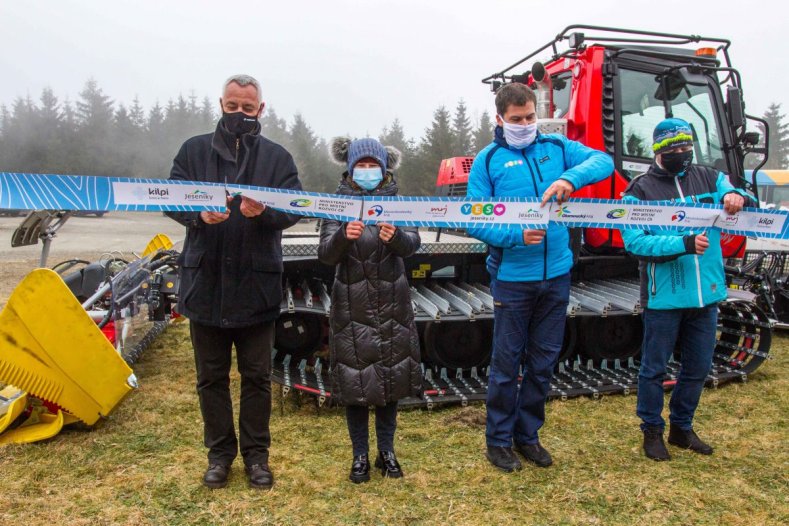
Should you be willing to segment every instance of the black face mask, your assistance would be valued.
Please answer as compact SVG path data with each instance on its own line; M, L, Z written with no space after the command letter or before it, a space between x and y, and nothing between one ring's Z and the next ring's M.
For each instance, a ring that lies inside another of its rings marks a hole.
M235 135L241 135L250 133L256 129L258 121L256 116L250 116L242 112L227 113L223 112L222 121L227 130Z
M678 175L684 173L692 163L693 159L693 151L692 150L685 152L674 152L661 154L661 163L664 169L671 174Z

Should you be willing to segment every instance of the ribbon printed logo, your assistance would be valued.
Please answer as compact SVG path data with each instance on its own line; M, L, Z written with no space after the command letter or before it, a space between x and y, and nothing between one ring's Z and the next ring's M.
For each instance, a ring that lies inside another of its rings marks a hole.
M626 210L621 208L619 209L614 209L609 211L605 216L609 219L620 219L626 216L627 214Z
M686 212L682 210L677 210L671 217L671 221L674 222L682 222L686 217Z
M372 216L374 215L377 217L381 215L382 214L384 210L382 206L378 205L373 205L375 206L370 207L367 212L368 216Z
M593 214L583 214L573 213L568 207L568 205L562 204L556 211L558 217L564 219L586 219L593 218Z
M184 198L188 201L212 201L214 196L207 193L207 192L199 190L200 189L195 189L193 192L185 194Z
M148 200L154 201L157 200L167 200L169 197L169 189L165 188L155 187L151 188L150 186L148 189L147 196Z
M494 203L475 203L477 204L464 203L461 207L461 213L464 215L483 216L492 216L490 215L501 216L506 212L506 206L502 203L492 204Z
M518 218L526 220L531 219L543 219L543 214L540 210L536 210L530 207L527 211L518 213Z
M300 208L304 208L309 207L312 205L312 201L308 199L306 199L300 198L302 199L297 199L290 201L290 205L294 207Z

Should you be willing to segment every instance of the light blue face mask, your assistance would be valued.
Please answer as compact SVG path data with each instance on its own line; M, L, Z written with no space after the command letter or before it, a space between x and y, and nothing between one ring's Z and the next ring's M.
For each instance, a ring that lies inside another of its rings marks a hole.
M383 179L383 175L381 167L374 167L370 168L354 168L352 178L355 183L366 190L371 191L378 187Z
M523 125L508 123L502 118L504 137L508 145L518 149L521 149L526 147L533 143L537 134L537 123Z

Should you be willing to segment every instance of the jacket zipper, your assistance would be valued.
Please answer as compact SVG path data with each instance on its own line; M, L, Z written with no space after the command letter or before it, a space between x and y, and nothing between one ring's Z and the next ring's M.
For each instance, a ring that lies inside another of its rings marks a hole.
M537 162L537 161L533 159L531 160L537 172L538 177L541 182L543 182L543 178Z
M522 155L525 161L531 175L535 196L539 198L539 194L535 178L535 174L531 164L525 154L525 150L522 150ZM548 244L547 231L545 237L543 238L544 254L543 281L547 280L547 259L548 261L547 253L548 251L547 246Z
M656 296L656 263L652 262L654 263L650 263L650 268L649 272L651 277L652 286L651 284L651 292L652 296Z
M700 270L700 265L699 258L698 254L694 254L695 275L696 274L697 291L699 302L699 306L700 308L704 307L702 290ZM679 181L679 177L675 177L675 184L677 188L680 198L684 201L685 197L680 185Z

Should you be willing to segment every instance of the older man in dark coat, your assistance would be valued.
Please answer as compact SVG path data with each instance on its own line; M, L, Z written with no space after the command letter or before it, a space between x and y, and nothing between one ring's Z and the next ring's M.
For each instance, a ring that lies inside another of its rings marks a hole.
M190 319L190 330L197 371L197 387L204 424L204 438L209 465L202 482L211 489L226 486L230 467L240 448L251 487L270 488L274 480L268 465L270 440L269 423L271 408L270 372L275 320L279 314L282 290L281 281L282 270L281 231L297 222L299 218L269 208L258 202L241 196L229 197L226 212L167 212L169 216L187 227L186 241L180 257L181 275L178 311ZM294 160L285 149L260 135L259 117L264 109L258 81L246 75L236 75L226 81L221 99L222 117L213 133L194 137L185 142L174 160L170 179L241 184L276 188L301 189ZM232 345L235 345L241 385L238 441L235 433L229 378Z

